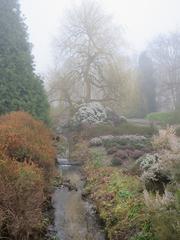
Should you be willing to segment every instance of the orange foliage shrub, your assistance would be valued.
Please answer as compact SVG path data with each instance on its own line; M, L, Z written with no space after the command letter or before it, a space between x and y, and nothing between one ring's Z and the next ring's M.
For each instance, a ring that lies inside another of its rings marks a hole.
M35 231L39 230L41 226L42 218L42 205L44 201L44 183L42 171L34 165L30 165L26 163L20 163L15 161L7 160L9 159L2 160L2 155L0 158L0 230L1 234L10 237L7 239L31 239L31 234Z
M0 150L7 156L16 160L20 162L34 162L45 171L47 178L52 172L54 167L55 151L54 147L52 145L52 134L41 121L36 120L27 113L23 112L14 112L1 117L0 118Z
M14 112L1 117L0 118L0 237L9 239L22 240L27 240L32 239L32 233L41 231L42 225L42 216L43 204L46 199L45 193L46 194L50 184L49 184L54 171L55 150L52 144L52 135L42 122L36 120L26 113L22 112Z

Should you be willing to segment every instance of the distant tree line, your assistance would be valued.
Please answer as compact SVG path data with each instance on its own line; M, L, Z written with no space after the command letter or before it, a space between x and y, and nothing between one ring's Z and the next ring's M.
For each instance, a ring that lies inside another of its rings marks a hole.
M140 76L139 79L142 100L144 104L141 105L143 111L147 113L159 111L180 111L180 33L176 32L172 32L172 33L161 35L151 42L147 48L146 51L141 54L139 60L139 72Z
M160 36L153 40L141 54L138 58L138 64L132 61L128 55L128 47L123 35L122 27L114 24L112 17L107 15L96 1L88 0L75 7L67 13L55 42L55 54L56 60L55 67L49 75L48 95L51 106L52 113L59 119L59 115L67 116L72 115L78 105L82 103L99 102L106 106L111 108L120 114L124 114L130 117L143 117L149 113L159 111L179 111L180 105L180 33L171 33Z
M4 114L8 112L22 110L30 113L34 116L47 122L48 122L48 103L47 98L44 91L43 83L40 77L35 74L34 69L33 58L31 54L31 46L28 41L27 28L22 17L18 0L1 0L0 3L0 114Z

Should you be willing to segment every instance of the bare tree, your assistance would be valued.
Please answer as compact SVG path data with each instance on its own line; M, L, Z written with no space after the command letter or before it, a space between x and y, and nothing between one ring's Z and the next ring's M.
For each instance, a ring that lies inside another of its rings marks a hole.
M80 7L74 9L68 13L65 23L62 28L60 36L56 40L56 58L58 61L58 69L66 73L64 76L65 81L69 81L71 78L71 86L77 86L73 89L77 91L81 89L77 95L80 97L82 102L99 101L107 100L108 96L105 94L107 87L109 87L105 73L107 70L107 66L115 64L115 57L120 54L124 44L122 38L121 32L119 28L114 27L111 17L107 16L102 10L98 4L93 1L87 1L82 3Z
M160 103L161 108L166 109L174 110L179 108L180 104L180 33L176 32L174 33L170 33L166 35L161 35L150 44L149 48L149 52L152 59L156 71L157 91L158 102Z

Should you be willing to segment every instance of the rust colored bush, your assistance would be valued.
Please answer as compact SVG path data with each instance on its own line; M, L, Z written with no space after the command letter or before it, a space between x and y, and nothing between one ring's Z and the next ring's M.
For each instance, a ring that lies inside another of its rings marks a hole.
M47 179L51 175L54 165L55 151L52 145L52 134L41 121L36 120L27 113L23 112L14 112L1 117L0 118L0 149L8 158L12 158L20 162L33 162L43 169L46 174Z
M33 239L34 232L38 233L42 230L42 220L43 204L46 199L54 169L55 150L53 146L52 137L51 133L41 121L36 120L27 113L23 112L14 112L1 117L0 118L0 237L16 240L25 240Z
M31 234L41 228L42 216L42 205L44 201L44 183L42 171L33 164L24 163L20 163L16 161L9 160L1 154L0 159L0 231L3 236L7 236L8 239L31 239Z

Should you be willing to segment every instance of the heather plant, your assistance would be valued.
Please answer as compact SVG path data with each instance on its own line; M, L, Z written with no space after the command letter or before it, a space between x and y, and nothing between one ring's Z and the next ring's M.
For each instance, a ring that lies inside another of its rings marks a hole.
M180 146L178 138L175 135L174 128L170 127L165 130L160 131L159 135L153 138L153 146L155 151L156 149L157 154L143 156L142 158L138 160L142 173L141 179L145 186L144 197L147 208L151 217L152 229L156 236L158 240L167 240L171 239L173 240L178 239L180 235L179 215L180 203L179 192L179 188L180 176L179 171L180 161L179 163L180 155Z
M85 162L89 161L91 154L90 156L90 151L88 147L88 145L85 141L81 140L83 141L78 141L80 142L76 143L73 149L70 154L70 155L71 160L82 161L80 162Z
M107 231L108 239L112 240L117 239L138 239L137 236L150 236L153 238L146 238L152 240L154 240L153 235L151 231L151 223L149 217L149 215L146 211L146 207L144 203L142 192L142 187L140 182L137 176L132 176L124 174L123 172L112 167L106 167L102 166L98 168L92 165L88 165L85 169L87 178L87 183L86 188L91 198L95 203L100 217L104 223L106 231Z
M155 135L153 138L153 139L152 143L155 150L165 150L163 149L173 150L173 151L178 149L179 148L180 150L180 147L178 145L177 139L175 135L175 128L171 126L164 130L164 129L159 131L159 135Z
M163 195L158 194L160 193L153 194L146 191L144 191L144 193L145 203L149 210L150 216L151 214L152 224L152 228L158 240L168 240L170 239L175 240L180 236L179 213L179 209L180 209L177 203L177 200L174 194L175 193L170 192L166 189Z
M151 136L156 133L157 133L157 129L152 126L142 126L133 124L128 122L129 123L123 123L117 126L112 126L112 124L98 123L100 124L93 125L90 127L83 129L82 134L85 138L90 139L95 137L111 135L117 136L124 135L136 135L147 136L147 137Z
M158 155L154 154L155 155L150 154L146 154L146 155L138 159L137 164L138 162L142 171L147 170L153 165L156 163L157 163L158 159Z
M43 169L44 173L46 173L46 178L50 177L53 173L55 154L55 150L52 144L52 134L41 121L36 120L27 113L23 112L14 112L0 117L0 150L3 151L6 156L20 162L32 162L36 164Z
M43 227L43 204L47 199L51 184L51 182L54 172L54 168L55 150L52 141L52 134L41 121L36 120L27 113L23 112L14 112L0 117L0 229L1 237L3 238L19 240L27 240L32 239L32 235L39 235Z
M103 166L105 161L106 156L105 153L105 152L95 149L91 149L90 153L91 155L91 162L94 166L95 167L97 168Z
M1 236L6 236L10 239L31 239L32 234L36 231L40 231L42 224L42 209L43 203L45 199L44 194L44 188L45 188L43 176L42 171L33 164L29 165L28 163L20 163L7 158L7 157L2 158L2 154L1 153L0 164L0 228Z

